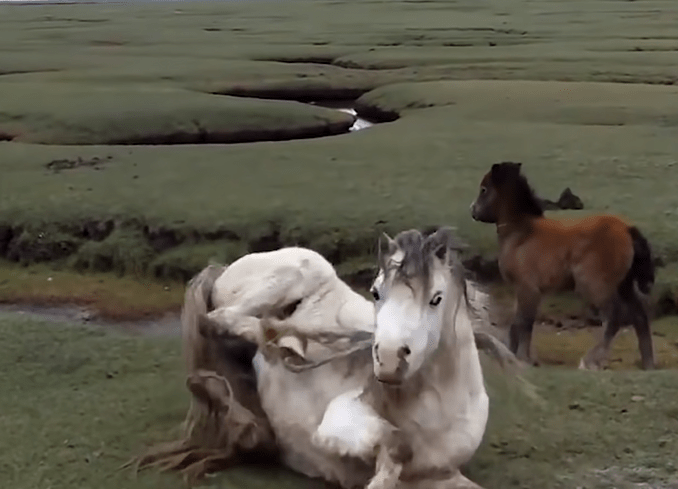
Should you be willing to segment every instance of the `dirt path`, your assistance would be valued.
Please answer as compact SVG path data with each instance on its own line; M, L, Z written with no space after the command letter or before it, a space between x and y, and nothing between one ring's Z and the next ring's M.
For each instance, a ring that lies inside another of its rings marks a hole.
M0 305L0 313L12 313L33 319L64 325L85 325L97 328L111 329L132 335L155 336L179 336L181 330L180 315L176 313L168 313L161 317L134 321L114 321L99 317L86 307L70 306L51 306L23 305Z
M580 359L597 340L602 331L599 323L583 309L579 312L542 313L535 324L533 340L533 353L540 365L557 366L567 368L577 368ZM50 323L65 325L82 325L116 331L125 334L153 337L166 336L179 336L181 331L180 314L176 311L140 320L114 320L98 314L92 309L85 306L64 305L4 304L0 308L0 313L11 313ZM655 354L660 368L678 368L678 332L674 322L662 320L653 325L654 331ZM635 335L630 328L623 328L615 340L610 357L609 367L613 369L639 369L639 357ZM499 299L493 302L490 312L490 320L503 334L502 340L506 341L508 329L513 313L510 301Z

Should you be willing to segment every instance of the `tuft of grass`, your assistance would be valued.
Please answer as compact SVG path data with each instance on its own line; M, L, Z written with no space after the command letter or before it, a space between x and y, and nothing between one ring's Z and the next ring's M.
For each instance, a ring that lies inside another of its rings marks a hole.
M135 276L141 276L145 273L148 264L154 254L154 250L150 246L142 233L138 230L130 228L117 228L102 241L88 241L82 245L70 260L73 267L80 271L94 271L103 272L112 270L121 275L129 274Z

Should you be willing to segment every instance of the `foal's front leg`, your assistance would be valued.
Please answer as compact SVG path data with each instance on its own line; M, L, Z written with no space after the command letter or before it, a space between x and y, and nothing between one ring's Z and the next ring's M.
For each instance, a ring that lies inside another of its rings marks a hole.
M531 363L531 343L533 328L540 302L540 293L516 284L516 296L515 315L512 323L510 327L510 349L518 358L528 363Z
M609 304L602 308L604 319L604 332L598 343L585 354L580 361L579 369L584 370L602 370L609 356L611 345L621 326L621 304L617 298L611 300Z

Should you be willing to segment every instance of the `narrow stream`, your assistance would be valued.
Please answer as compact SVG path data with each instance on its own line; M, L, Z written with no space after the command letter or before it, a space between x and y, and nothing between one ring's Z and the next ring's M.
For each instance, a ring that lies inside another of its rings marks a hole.
M349 130L350 132L354 132L372 127L375 123L358 116L356 110L351 105L351 101L340 101L334 102L325 101L321 102L310 102L309 104L333 109L356 116L356 120Z

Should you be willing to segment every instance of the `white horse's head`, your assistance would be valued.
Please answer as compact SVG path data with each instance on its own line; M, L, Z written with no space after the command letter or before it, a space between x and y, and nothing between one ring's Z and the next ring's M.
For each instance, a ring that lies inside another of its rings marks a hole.
M374 374L380 382L391 384L400 384L420 369L425 362L438 348L441 338L454 310L465 295L465 285L462 269L455 250L460 248L460 244L456 239L450 228L442 228L427 237L416 230L400 232L394 240L385 234L379 245L379 273L371 288L375 301L376 315L376 327L373 350Z

